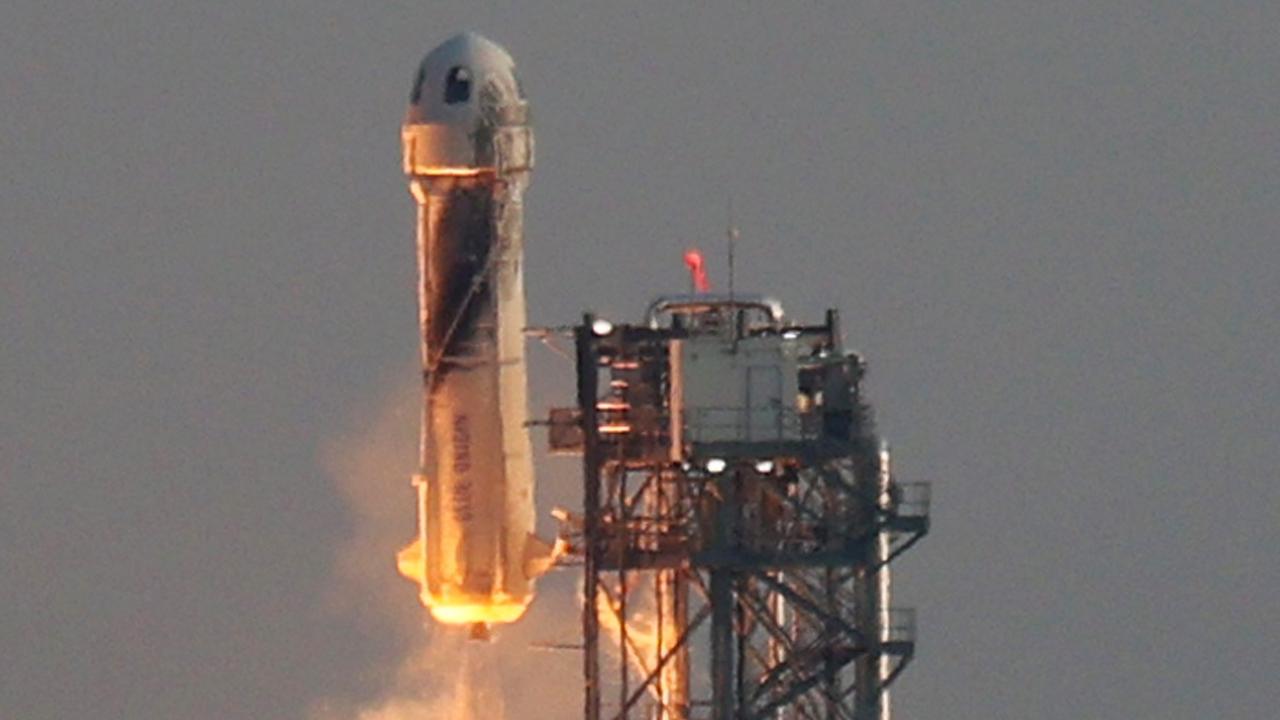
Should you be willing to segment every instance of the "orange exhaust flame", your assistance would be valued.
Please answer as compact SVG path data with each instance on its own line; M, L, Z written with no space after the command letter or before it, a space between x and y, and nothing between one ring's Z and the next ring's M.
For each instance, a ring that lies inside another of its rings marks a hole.
M437 597L426 590L425 567L422 541L418 539L397 553L396 557L398 573L422 587L420 599L437 622L448 625L472 627L473 639L487 639L487 629L483 626L513 623L523 615L532 597L520 601L501 595L496 595L477 602L475 597L459 599Z
M626 647L627 654L634 668L641 678L647 677L658 662L658 648L657 637L652 620L645 614L634 614L627 620ZM597 596L597 613L600 623L620 649L623 643L621 612L619 604L611 600L607 594L602 591ZM652 683L649 688L650 693L658 700L663 700Z
M653 613L649 609L635 610L629 603L626 621L626 654L641 683L658 667L662 655L662 646L659 640L658 623ZM596 596L597 615L601 626L621 650L623 642L621 605L602 589ZM647 691L660 705L660 718L670 717L673 698L673 689L670 684L669 672L664 670L658 682L649 683ZM666 631L675 632L673 626Z

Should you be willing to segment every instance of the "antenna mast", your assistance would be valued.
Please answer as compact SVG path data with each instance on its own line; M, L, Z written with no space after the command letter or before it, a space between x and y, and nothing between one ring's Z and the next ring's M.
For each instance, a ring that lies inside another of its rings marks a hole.
M727 228L726 232L728 245L728 286L729 300L732 308L735 297L735 245L740 233L735 224L732 197L729 197L727 205Z

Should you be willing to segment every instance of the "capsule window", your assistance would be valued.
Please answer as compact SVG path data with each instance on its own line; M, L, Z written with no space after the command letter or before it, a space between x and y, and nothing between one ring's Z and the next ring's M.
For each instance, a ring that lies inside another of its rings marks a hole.
M444 92L444 100L446 104L457 104L467 102L470 98L471 94L472 80L470 71L465 66L456 66L447 73Z

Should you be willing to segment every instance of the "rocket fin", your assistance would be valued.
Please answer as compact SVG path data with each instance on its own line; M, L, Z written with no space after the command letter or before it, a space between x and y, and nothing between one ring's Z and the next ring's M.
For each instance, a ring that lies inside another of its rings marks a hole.
M565 547L563 542L558 539L552 544L532 533L528 533L524 553L524 569L526 577L532 580L541 576L554 566L559 557L564 554Z
M399 551L396 556L397 568L402 576L424 587L426 583L423 544L420 537Z
M396 557L397 570L403 577L419 585L420 591L425 593L427 582L426 559L426 550L424 546L423 533L419 531L412 542L397 552ZM423 521L422 515L426 510L426 496L428 485L426 474L417 473L412 476L412 484L417 490L419 507L418 511L420 528Z
M487 642L492 640L492 635L488 624L482 622L472 623L469 629L468 640L475 641Z

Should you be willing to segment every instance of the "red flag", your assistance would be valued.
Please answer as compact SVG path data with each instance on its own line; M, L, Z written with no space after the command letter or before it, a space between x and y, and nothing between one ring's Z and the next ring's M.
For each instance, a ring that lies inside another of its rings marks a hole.
M705 268L703 255L696 249L689 249L684 255L684 261L689 270L694 288L697 292L708 292L710 287Z

